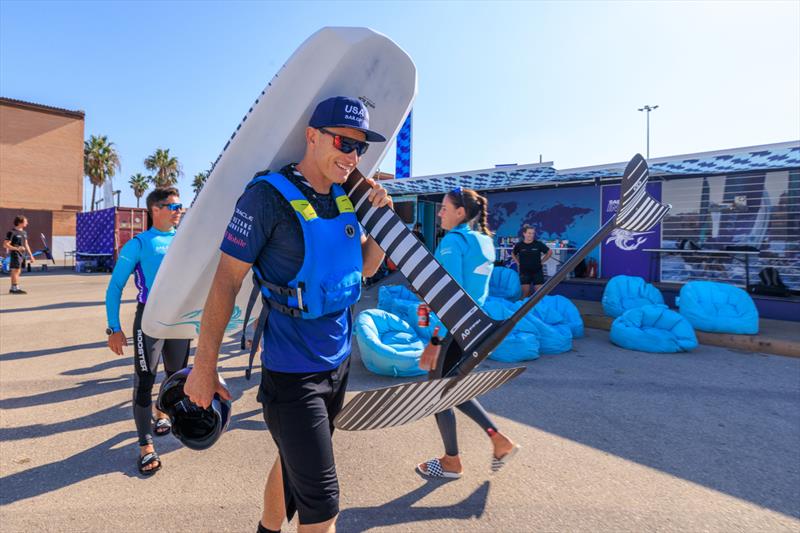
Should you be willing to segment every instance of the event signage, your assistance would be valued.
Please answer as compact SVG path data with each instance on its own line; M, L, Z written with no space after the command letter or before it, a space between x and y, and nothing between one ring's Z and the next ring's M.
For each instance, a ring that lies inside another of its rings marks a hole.
M640 276L649 281L654 281L653 276L657 277L657 270L652 262L651 253L642 251L646 249L659 248L661 243L661 223L645 232L633 232L621 229L615 229L610 236L605 239L601 246L601 277L606 279L618 275ZM619 205L620 185L615 185L602 186L601 202L602 220L603 224L616 214ZM647 192L657 200L661 201L661 183L647 183Z

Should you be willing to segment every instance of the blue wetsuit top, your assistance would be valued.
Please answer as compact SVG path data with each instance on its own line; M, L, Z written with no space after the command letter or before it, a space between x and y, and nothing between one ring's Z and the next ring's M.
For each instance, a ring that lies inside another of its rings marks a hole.
M495 252L492 239L485 234L469 229L468 225L464 223L459 225L448 232L440 242L435 253L436 258L454 279L475 301L480 306L484 306L489 290L489 283L493 268L495 256Z
M153 227L148 230L136 236L125 244L121 250L106 292L106 309L108 325L115 332L121 330L119 317L120 305L123 290L131 274L135 275L135 283L138 289L137 301L142 304L146 303L149 292L161 263L175 235L174 229L168 232L162 232Z

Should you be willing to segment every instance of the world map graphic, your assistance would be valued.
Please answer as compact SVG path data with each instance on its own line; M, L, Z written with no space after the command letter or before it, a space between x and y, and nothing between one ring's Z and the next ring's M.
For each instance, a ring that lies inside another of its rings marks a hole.
M568 205L558 202L544 209L527 211L524 215L518 215L519 203L514 201L494 203L488 216L490 228L497 231L509 221L513 223L519 220L519 226L526 224L536 227L539 238L562 238L566 231L580 218L593 212L591 208ZM506 233L514 230L511 228L504 228Z

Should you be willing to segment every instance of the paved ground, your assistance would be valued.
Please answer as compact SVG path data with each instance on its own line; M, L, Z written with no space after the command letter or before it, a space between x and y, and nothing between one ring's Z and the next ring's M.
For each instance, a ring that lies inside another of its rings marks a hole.
M363 433L338 433L335 442L343 495L339 531L800 531L800 360L707 347L679 356L650 355L613 348L603 331L589 330L570 353L538 359L519 379L484 398L501 428L525 447L513 466L495 477L488 474L490 447L479 429L461 418L459 429L466 471L464 479L447 483L428 482L413 474L412 465L441 452L434 421L424 420L402 428ZM260 513L260 490L275 453L255 400L255 383L242 378L247 357L226 344L222 371L237 396L232 427L218 444L203 453L183 449L171 436L156 441L166 466L153 479L139 479L134 464L136 452L131 410L132 358L114 356L104 347L104 293L107 275L50 274L25 277L26 297L7 296L7 278L3 278L0 300L0 522L2 531L253 531ZM368 374L355 357L351 389L360 390L397 382ZM132 323L134 292L125 292L124 324Z

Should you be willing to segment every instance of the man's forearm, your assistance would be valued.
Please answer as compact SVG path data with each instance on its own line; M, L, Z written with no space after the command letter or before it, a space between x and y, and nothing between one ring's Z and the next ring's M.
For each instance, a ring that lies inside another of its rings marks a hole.
M362 246L363 264L363 276L370 277L376 273L380 266L385 256L384 252L372 238L368 237L366 241Z
M215 279L210 290L203 312L201 322L200 336L193 367L206 370L215 370L218 358L218 353L226 327L230 319L239 287L233 286L229 280L219 280Z

